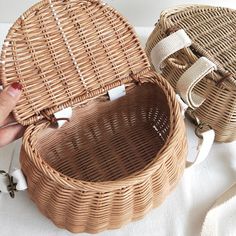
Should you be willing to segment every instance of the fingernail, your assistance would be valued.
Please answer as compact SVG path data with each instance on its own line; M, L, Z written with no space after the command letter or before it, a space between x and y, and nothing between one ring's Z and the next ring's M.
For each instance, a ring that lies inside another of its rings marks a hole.
M16 82L14 82L7 90L8 94L13 97L18 97L21 93L22 89L22 85L20 83Z

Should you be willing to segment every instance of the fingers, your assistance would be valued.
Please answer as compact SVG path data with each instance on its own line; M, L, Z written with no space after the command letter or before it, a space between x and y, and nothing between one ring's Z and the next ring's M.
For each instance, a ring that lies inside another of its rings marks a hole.
M16 105L16 104L20 98L22 87L19 83L13 83L12 85L8 87L0 93L0 126L2 126L6 119L7 119L9 115Z
M7 120L6 118L4 122L3 120L3 122L0 126L0 128L5 126L10 125L14 123L16 123L15 117L14 119L12 112L7 118Z
M23 136L25 129L23 126L19 125L14 125L4 128L0 129L0 148L20 138Z

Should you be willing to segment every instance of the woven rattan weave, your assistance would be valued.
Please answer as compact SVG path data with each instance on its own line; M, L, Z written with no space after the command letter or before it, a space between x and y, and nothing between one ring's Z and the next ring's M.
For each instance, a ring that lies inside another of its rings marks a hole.
M236 49L235 45L236 37L236 11L230 9L215 7L193 5L189 6L178 7L174 9L163 11L161 17L147 43L146 51L149 57L152 50L159 41L178 29L184 29L190 37L193 42L192 46L182 50L174 54L166 60L162 75L168 80L175 89L177 82L182 74L191 66L196 62L199 57L205 56L217 65L218 70L212 73L200 82L194 90L194 92L206 98L205 102L201 106L195 110L195 114L201 121L210 125L216 131L216 140L222 142L228 142L236 139Z
M22 169L27 178L30 196L42 212L58 226L74 232L86 232L95 233L108 229L118 228L130 221L140 219L153 207L159 205L176 185L183 172L185 166L186 148L185 130L179 107L173 90L165 79L153 72L136 36L131 26L113 8L94 0L83 0L53 1L47 0L39 3L31 8L18 19L9 32L4 44L1 58L3 66L1 71L2 83L6 86L18 80L23 86L23 95L14 112L17 122L28 126L24 135L21 156ZM57 130L51 122L53 113L70 106L74 107L72 119L61 128ZM108 100L107 91L125 83L126 95L114 101Z

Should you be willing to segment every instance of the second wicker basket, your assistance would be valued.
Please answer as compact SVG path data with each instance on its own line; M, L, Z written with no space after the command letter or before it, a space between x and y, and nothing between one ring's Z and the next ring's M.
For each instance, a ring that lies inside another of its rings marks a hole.
M214 130L216 134L216 141L223 142L228 142L236 140L236 49L235 45L236 37L236 29L235 25L236 19L236 11L225 8L194 5L190 5L167 10L162 13L159 21L156 26L147 43L146 51L152 64L158 71L162 71L162 75L168 80L176 91L190 108L188 111L188 115L193 118L193 116L203 123Z

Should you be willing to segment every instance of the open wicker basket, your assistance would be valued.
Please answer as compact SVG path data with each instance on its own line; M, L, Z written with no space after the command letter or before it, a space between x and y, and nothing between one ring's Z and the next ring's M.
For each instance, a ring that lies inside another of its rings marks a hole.
M235 25L236 19L236 11L225 8L195 5L178 7L164 11L159 20L147 43L146 51L151 62L152 60L151 53L157 44L178 30L183 29L191 39L192 45L181 50L173 54L166 59L164 68L162 68L162 74L171 84L177 90L177 84L182 75L197 62L197 60L203 56L207 58L217 66L217 69L206 76L201 80L193 90L194 94L203 97L205 100L203 104L194 110L195 116L203 122L211 126L216 131L216 141L223 142L229 142L236 139L236 49L235 45L236 37L236 29Z
M173 90L165 79L153 72L146 56L131 26L112 8L95 0L44 0L32 7L19 18L10 30L3 47L1 58L3 65L1 72L2 82L5 87L18 80L23 86L23 95L13 114L18 122L28 127L24 135L21 156L21 165L28 182L29 194L40 210L58 226L73 232L86 232L95 233L108 229L118 228L130 221L140 219L152 208L161 204L171 190L175 187L185 168L186 148L185 128ZM68 107L73 107L73 117L60 129L55 128L53 113ZM108 91L123 84L126 88L126 95L114 101L110 101L107 95Z

